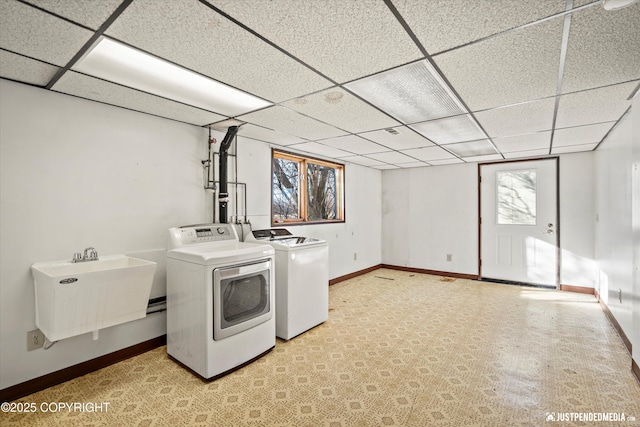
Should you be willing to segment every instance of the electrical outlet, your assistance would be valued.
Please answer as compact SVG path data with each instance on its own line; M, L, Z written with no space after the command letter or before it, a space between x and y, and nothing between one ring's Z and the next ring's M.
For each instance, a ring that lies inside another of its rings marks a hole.
M446 256L446 260L447 262L451 262L452 260L452 254L447 254Z
M27 332L27 351L35 350L43 347L45 339L44 334L38 329Z
M357 252L354 252L354 261L357 260Z

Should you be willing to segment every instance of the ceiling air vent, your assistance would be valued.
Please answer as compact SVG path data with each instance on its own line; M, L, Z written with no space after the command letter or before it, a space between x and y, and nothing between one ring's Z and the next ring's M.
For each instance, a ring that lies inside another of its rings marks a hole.
M393 135L397 135L400 133L395 129L391 128L388 128L384 129L384 130Z

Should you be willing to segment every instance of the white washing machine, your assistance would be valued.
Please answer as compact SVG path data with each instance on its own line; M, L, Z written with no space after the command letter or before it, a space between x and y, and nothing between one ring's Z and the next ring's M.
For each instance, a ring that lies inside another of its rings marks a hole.
M245 236L245 242L262 242L270 244L275 250L276 312L276 336L288 340L328 320L328 243L323 240L307 237L301 237L293 236L287 229L281 228L252 231Z
M212 379L250 362L271 350L275 345L274 249L270 245L240 242L232 224L204 224L170 229L167 256L167 352L171 356L206 379Z

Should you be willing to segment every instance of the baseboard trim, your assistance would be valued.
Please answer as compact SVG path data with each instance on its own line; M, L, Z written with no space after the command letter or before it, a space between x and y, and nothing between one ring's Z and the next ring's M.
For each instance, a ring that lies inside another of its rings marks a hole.
M631 342L624 332L622 328L611 311L609 309L607 305L602 300L597 290L594 290L594 293L601 307L607 316L609 320L618 334L622 340L626 348L630 355L632 355L632 346Z
M594 288L580 286L570 285L561 284L560 287L560 291L572 292L577 293L587 294L591 295L595 295L596 292Z
M10 387L0 390L0 402L12 401L70 380L87 374L146 352L162 346L166 344L166 334L159 337L87 361Z
M410 272L426 274L457 278L467 279L472 280L478 280L478 276L474 274L468 274L449 272L433 270L417 268L385 264L381 264L381 268L385 268L390 269Z
M361 270L351 273L329 280L329 284L330 286L359 276L376 270L380 268L381 268L382 264L379 264L374 266Z

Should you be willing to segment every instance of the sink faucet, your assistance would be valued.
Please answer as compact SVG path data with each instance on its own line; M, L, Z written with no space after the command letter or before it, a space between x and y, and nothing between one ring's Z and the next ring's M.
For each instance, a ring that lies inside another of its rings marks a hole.
M96 261L99 259L97 251L93 247L89 247L84 249L84 254L79 253L74 253L72 261L73 263L80 262L92 261Z

